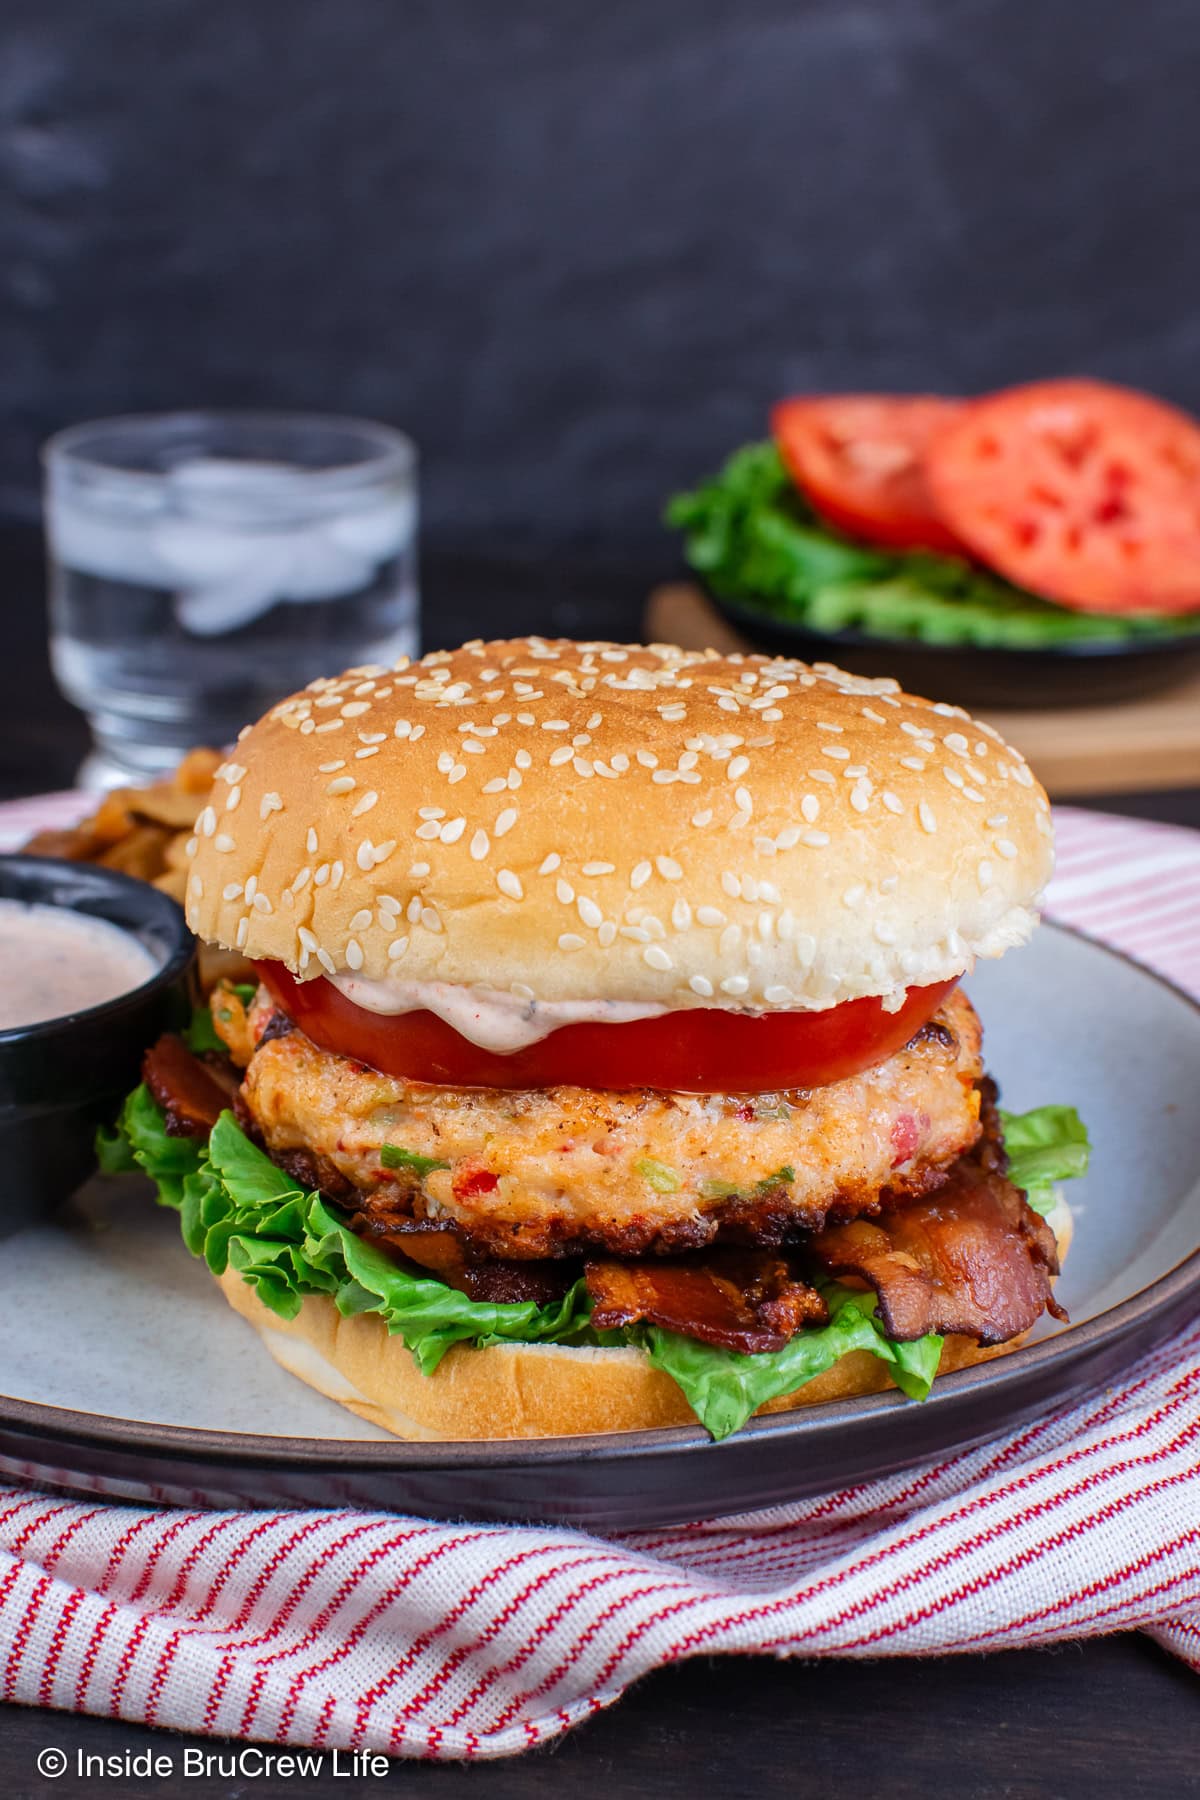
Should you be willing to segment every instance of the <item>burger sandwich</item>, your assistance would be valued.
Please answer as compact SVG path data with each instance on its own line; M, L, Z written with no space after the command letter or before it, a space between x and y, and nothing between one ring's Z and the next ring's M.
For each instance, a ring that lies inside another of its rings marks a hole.
M485 643L315 681L243 733L195 827L187 889L187 918L199 936L251 959L256 980L219 986L187 1035L160 1040L103 1151L106 1167L141 1166L180 1215L184 1238L282 1365L372 1423L408 1438L502 1438L601 1432L700 1421L718 1438L765 1410L893 1387L922 1399L937 1375L1013 1347L1049 1312L1070 1220L1055 1183L1086 1164L1086 1135L1071 1109L1049 1105L1015 1119L999 1111L963 974L1029 937L1053 860L1048 800L1018 753L958 708L904 695L894 683L766 657L531 639Z

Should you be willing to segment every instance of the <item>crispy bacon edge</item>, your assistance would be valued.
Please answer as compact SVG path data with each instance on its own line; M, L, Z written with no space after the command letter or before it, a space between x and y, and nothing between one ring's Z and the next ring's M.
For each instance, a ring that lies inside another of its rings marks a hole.
M1064 1322L1068 1316L1053 1296L1052 1278L1060 1271L1054 1232L1008 1178L993 1083L984 1089L984 1135L975 1151L954 1164L946 1184L934 1193L870 1219L860 1218L822 1230L812 1239L811 1254L827 1274L859 1278L876 1291L880 1317L889 1336L903 1343L931 1333L968 1335L983 1347L1004 1343L1029 1330L1046 1310Z

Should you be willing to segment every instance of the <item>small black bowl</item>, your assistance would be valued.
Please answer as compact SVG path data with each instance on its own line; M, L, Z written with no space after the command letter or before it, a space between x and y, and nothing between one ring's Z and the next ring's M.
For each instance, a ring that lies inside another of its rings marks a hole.
M161 1032L185 1021L189 1011L189 982L196 946L178 904L154 887L104 867L22 855L0 855L0 898L65 907L123 928L149 950L160 966L143 985L98 1005L51 1020L0 1030L0 1238L45 1214L72 1192L96 1166L93 1145L97 1126L113 1120L123 1097L138 1081L142 1054Z

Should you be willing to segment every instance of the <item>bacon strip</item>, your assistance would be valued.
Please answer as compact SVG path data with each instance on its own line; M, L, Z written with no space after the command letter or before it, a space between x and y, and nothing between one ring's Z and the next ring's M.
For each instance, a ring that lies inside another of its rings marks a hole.
M561 1298L578 1276L578 1264L552 1261L516 1262L493 1259L471 1260L451 1221L392 1218L384 1228L361 1212L348 1220L350 1228L369 1241L374 1242L437 1274L443 1282L467 1294L473 1300L496 1304L532 1302L545 1305Z
M781 1349L802 1325L827 1323L828 1311L817 1290L793 1278L786 1262L765 1252L731 1251L708 1256L702 1261L683 1260L628 1263L595 1260L584 1267L587 1286L593 1301L592 1323L599 1330L615 1329L642 1320L722 1348L751 1354Z
M890 1337L908 1342L929 1333L968 1335L984 1346L1002 1343L1028 1330L1047 1309L1060 1320L1067 1316L1054 1299L1050 1278L1059 1271L1055 1235L998 1167L982 1167L983 1159L963 1158L953 1167L946 1185L931 1195L867 1220L859 1218L824 1230L813 1238L811 1249L817 1264L830 1274L856 1276L877 1292L879 1315Z
M164 1034L145 1054L142 1067L143 1079L165 1114L165 1126L169 1135L206 1138L222 1112L232 1104L238 1086L234 1073L203 1062L175 1034Z

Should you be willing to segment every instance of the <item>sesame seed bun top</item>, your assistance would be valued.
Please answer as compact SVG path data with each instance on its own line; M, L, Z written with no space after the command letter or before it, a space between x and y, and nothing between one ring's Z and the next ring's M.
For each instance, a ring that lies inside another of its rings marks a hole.
M903 695L895 684L789 660L648 647L524 639L486 643L312 682L243 734L197 823L187 894L188 923L203 938L283 963L301 978L346 971L367 979L485 986L526 999L810 1010L868 994L897 1005L905 988L949 978L1029 937L1053 862L1048 800L1019 754L959 708Z

